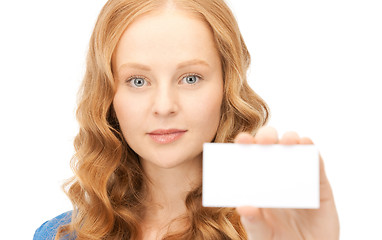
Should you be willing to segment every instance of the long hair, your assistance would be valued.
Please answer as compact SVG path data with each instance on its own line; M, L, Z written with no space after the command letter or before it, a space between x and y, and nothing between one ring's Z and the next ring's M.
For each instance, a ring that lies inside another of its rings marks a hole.
M141 236L140 223L145 203L145 176L137 154L129 147L122 135L112 103L116 88L111 63L113 52L123 32L134 19L143 14L165 6L168 0L109 0L100 13L90 40L85 76L79 92L78 106L76 114L80 129L74 141L75 151L71 164L74 175L63 187L72 202L74 209L71 223L60 227L56 239L68 234L75 236L79 239L136 239ZM249 132L253 134L268 121L269 111L267 105L248 85L246 75L250 62L250 56L232 12L223 0L172 0L176 6L199 15L210 27L221 59L223 74L224 94L221 109L221 118L214 142L231 142L239 132ZM181 220L187 221L187 227L180 232L170 233L163 239L246 239L246 235L237 213L231 208L206 208L201 206L202 189L201 185L188 194L186 201L187 213Z

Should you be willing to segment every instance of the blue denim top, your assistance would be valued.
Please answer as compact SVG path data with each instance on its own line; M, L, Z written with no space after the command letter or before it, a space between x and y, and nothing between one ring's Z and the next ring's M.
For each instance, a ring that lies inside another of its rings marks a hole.
M33 240L52 240L54 239L58 229L61 226L70 223L71 219L72 211L68 211L44 223L36 230L34 235ZM64 236L66 237L60 239L65 240L72 240L76 238L71 238L68 236Z

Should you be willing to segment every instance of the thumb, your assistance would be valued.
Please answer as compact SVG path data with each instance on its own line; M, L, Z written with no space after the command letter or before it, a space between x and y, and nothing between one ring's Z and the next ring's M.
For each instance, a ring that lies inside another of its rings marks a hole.
M267 240L272 238L272 233L271 229L267 223L266 222L263 214L263 210L259 208L247 206L240 206L242 207L237 207L236 210L240 216L241 221L246 232L248 237L248 240L258 240L267 239Z

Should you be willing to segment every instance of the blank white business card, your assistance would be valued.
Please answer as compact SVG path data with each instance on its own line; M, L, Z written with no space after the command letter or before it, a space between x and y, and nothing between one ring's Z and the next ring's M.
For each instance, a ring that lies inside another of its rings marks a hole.
M218 143L205 143L203 153L203 206L208 207L225 207L252 206L264 208L297 208L312 209L319 208L320 198L319 193L320 189L319 168L319 154L317 148L313 145L268 145L246 144Z

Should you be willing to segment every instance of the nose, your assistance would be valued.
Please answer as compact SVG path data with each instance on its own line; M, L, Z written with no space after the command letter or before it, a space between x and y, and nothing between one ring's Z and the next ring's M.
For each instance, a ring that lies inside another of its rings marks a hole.
M179 110L177 93L176 90L170 87L166 86L161 86L163 87L158 88L155 94L152 110L154 115L159 116L168 116L175 115L178 111Z

